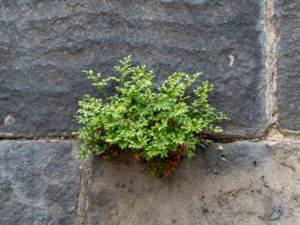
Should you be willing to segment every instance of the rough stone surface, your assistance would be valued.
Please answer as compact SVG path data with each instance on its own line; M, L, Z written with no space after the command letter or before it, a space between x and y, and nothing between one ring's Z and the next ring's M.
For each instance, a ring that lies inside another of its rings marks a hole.
M298 225L300 220L300 144L268 142L261 143L241 142L236 142L231 144L226 144L224 152L219 154L216 150L218 145L214 145L207 150L200 153L193 161L185 160L175 174L167 178L151 178L145 174L145 168L139 165L123 164L116 165L116 162L103 161L98 158L94 158L92 175L89 187L88 225L129 225L185 224L192 225L225 225L229 224L244 225ZM224 154L227 161L221 160L221 154Z
M41 141L0 141L0 225L48 225L52 224L59 225L68 225L75 224L75 220L80 183L79 167L73 159L72 152L72 142L60 141L47 142Z
M219 111L224 111L231 117L231 121L225 124L225 134L260 136L266 127L265 80L262 34L262 22L263 2L258 0L183 0L124 1L68 0L64 1L0 0L0 135L7 136L67 135L77 127L73 117L77 107L77 101L86 93L93 93L86 78L80 73L81 69L88 68L108 74L117 60L131 53L139 63L146 63L157 71L161 80L170 71L205 72L204 78L215 84L216 89L210 100Z
M300 130L300 100L299 96L300 92L300 66L299 62L300 58L300 12L299 14L300 6L300 2L296 0L287 1L277 0L277 23L280 40L277 49L277 88L277 92L279 120L279 124L282 129L291 130L293 131Z

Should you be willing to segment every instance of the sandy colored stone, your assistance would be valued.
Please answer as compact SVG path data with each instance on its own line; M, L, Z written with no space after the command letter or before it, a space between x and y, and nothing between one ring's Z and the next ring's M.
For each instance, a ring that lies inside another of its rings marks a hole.
M236 142L224 145L224 151L220 153L216 151L218 145L214 145L205 151L199 152L197 157L193 161L185 160L178 169L171 177L163 178L155 178L147 176L144 166L131 164L119 164L95 158L89 188L88 225L155 225L160 224L164 225L175 224L184 225L281 225L298 225L300 220L300 144L267 142L263 143L241 142ZM226 161L220 159L225 157Z

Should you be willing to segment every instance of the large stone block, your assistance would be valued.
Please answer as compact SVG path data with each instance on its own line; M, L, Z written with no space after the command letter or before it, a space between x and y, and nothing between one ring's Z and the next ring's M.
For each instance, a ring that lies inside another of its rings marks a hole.
M277 77L278 75L277 84L278 114L279 124L282 129L294 131L300 131L300 97L299 99L300 91L300 66L299 62L300 58L300 12L299 14L300 7L300 3L298 0L282 1L277 0L277 18L278 34L280 38L277 49Z
M300 144L278 143L267 142L263 143L237 142L230 144L226 144L224 152L219 154L216 150L217 145L212 146L198 155L193 161L185 160L171 177L163 178L155 178L147 176L145 169L142 165L127 164L105 161L95 158L89 188L88 225L155 225L159 224L218 225L236 224L241 225L280 225L284 224L293 225L299 224L300 218ZM224 155L227 161L220 158Z
M0 141L0 224L5 225L47 225L45 224L68 225L75 224L76 215L80 185L80 177L78 164L73 160L72 151L72 143L64 141L53 141L49 142L39 141Z
M201 71L205 74L204 78L215 84L216 89L211 98L213 104L219 111L224 111L231 117L231 121L225 124L225 133L235 135L261 135L266 126L264 59L262 41L262 2L258 0L203 0L183 1L171 0L135 1L100 1L92 0L38 1L29 0L17 1L0 0L0 134L4 136L67 135L77 127L73 117L77 107L77 101L86 93L95 93L85 76L80 73L81 69L88 68L111 75L111 69L117 60L131 53L138 63L146 63L159 74L159 79L163 79L169 73L175 71L186 71L191 73Z

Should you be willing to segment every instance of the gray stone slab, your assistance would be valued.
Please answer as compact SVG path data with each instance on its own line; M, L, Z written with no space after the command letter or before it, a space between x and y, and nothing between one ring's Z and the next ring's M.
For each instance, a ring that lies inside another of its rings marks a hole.
M296 131L300 131L300 74L300 32L300 2L296 0L292 0L290 1L277 1L277 18L278 34L280 38L277 49L277 91L279 124L282 129Z
M201 71L205 73L204 78L209 80L217 87L211 98L212 103L218 110L226 112L231 118L230 122L225 123L225 134L261 136L266 126L264 57L262 43L262 2L258 0L198 0L188 1L166 0L142 1L98 1L94 0L36 1L31 0L15 1L7 1L1 0L0 6L0 135L5 136L67 135L77 127L73 117L77 107L76 102L86 93L93 94L94 90L81 72L85 67L111 75L111 69L118 59L132 53L137 62L147 64L159 74L160 80L170 72L177 71L197 72Z
M299 202L300 188L300 144L264 142L266 143L237 142L223 145L225 149L223 153L216 152L217 143L205 151L200 152L194 160L184 160L175 173L168 178L155 178L147 176L145 169L142 165L116 163L95 158L89 188L88 225L155 225L159 224L218 225L234 224L241 225L280 225L284 224L295 225L300 223L300 207ZM227 161L220 159L224 155Z
M48 225L52 224L59 225L68 225L75 224L75 222L80 184L80 177L78 164L74 160L72 154L72 143L65 141L53 141L49 142L39 141L0 141L0 225Z

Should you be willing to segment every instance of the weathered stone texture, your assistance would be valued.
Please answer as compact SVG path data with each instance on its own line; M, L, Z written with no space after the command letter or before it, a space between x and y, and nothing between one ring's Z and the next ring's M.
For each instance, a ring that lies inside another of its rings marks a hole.
M293 131L300 130L300 62L300 12L300 1L296 0L287 1L277 0L277 18L278 34L280 38L277 49L277 91L279 124L282 129L291 130Z
M176 172L169 178L153 178L146 176L144 167L132 164L122 164L116 165L116 162L103 161L98 158L94 158L92 175L89 188L88 225L129 225L185 224L192 225L225 225L229 224L244 225L298 225L300 220L300 144L278 143L267 142L263 143L238 142L230 144L226 144L224 154L227 161L220 159L221 154L216 151L217 144L200 154L192 161L185 160Z
M43 142L45 141L0 141L0 225L48 225L52 224L59 225L68 225L75 224L75 220L80 183L80 177L78 164L74 160L72 156L72 143L63 141Z
M131 53L139 63L146 63L157 71L161 80L169 71L182 70L192 72L202 71L206 74L204 78L210 80L216 88L211 100L218 110L225 111L231 118L230 123L226 123L226 134L255 136L262 134L266 126L264 57L262 48L262 2L258 0L197 0L189 1L163 0L143 1L139 0L125 1L68 0L64 1L35 1L31 0L13 1L0 0L0 132L1 136L16 135L34 136L39 135L67 135L77 127L73 119L78 99L86 93L93 93L86 78L80 73L81 69L88 68L110 74L112 66L119 59Z

